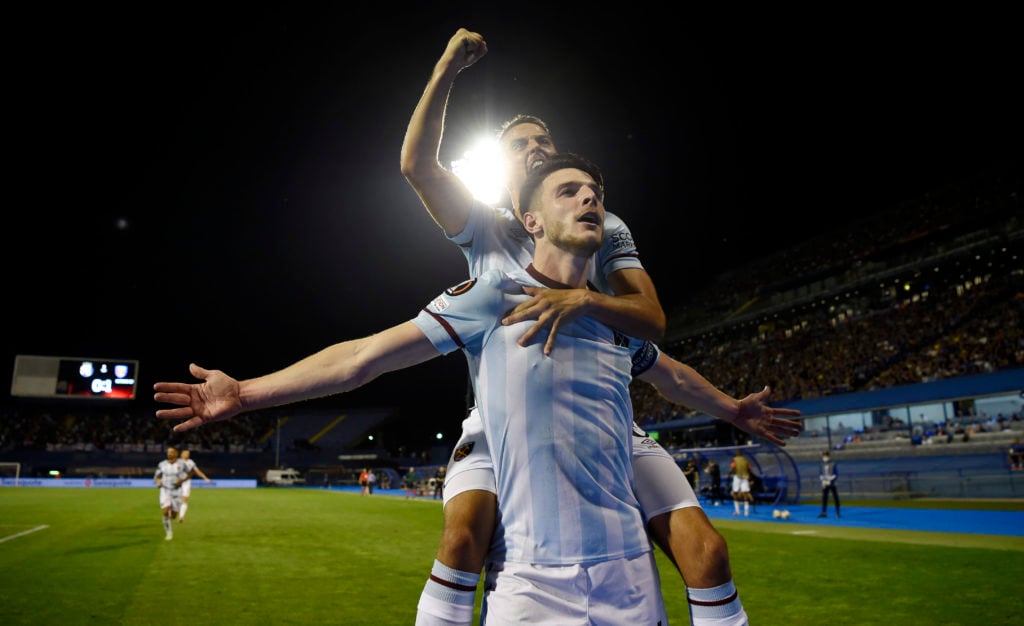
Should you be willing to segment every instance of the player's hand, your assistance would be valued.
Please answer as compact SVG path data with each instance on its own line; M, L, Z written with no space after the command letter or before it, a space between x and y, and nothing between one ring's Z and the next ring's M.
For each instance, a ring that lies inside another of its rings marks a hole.
M207 478L206 478L203 480L207 483L211 483L212 482L211 479Z
M154 398L156 402L178 405L180 408L161 409L156 412L157 419L180 419L187 420L174 426L173 431L178 432L189 430L204 424L228 419L242 412L242 406L238 381L219 370L206 370L193 363L189 365L191 374L204 382L195 384L183 383L159 382L154 384Z
M518 340L519 346L526 346L542 330L546 328L550 329L544 348L544 354L549 356L554 346L554 342L561 325L570 323L583 315L589 302L589 291L585 289L554 289L530 287L524 287L524 292L532 297L514 308L502 321L502 325L509 325L526 320L538 320Z
M446 59L449 65L459 71L472 65L487 54L487 46L483 36L478 33L460 27L449 41L443 59Z
M770 407L766 403L771 393L770 387L766 386L762 391L748 395L739 402L739 409L736 419L731 423L738 428L749 434L761 437L781 446L785 445L784 439L797 435L805 429L802 420L789 419L777 416L799 417L802 413L796 409L776 408Z

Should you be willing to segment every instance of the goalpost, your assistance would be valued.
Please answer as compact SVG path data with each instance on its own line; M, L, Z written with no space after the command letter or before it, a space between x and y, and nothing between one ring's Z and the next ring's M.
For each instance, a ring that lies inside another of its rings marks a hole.
M5 486L10 486L19 487L20 475L21 464L18 462L0 462L0 485Z

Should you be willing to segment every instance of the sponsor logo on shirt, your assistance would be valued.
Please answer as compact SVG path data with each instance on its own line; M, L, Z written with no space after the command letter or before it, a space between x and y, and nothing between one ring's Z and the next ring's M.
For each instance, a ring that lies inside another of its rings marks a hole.
M616 233L611 235L612 248L617 251L623 249L623 248L634 247L633 239L630 233Z
M439 313L444 311L450 304L448 300L443 296L439 296L431 302L430 307L434 312Z

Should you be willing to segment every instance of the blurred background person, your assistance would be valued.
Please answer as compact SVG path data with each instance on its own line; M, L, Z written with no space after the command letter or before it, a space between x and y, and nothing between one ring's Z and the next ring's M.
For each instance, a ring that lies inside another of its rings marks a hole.
M188 508L192 485L192 479L195 474L201 477L206 483L210 483L211 479L204 473L190 457L190 450L183 450L180 455L180 459L186 471L186 477L181 488L181 505L178 517L179 524L183 522Z
M819 477L821 481L822 489L822 509L819 518L825 518L827 515L828 498L830 491L834 499L836 515L837 518L841 517L840 512L840 501L835 481L837 477L837 467L834 461L831 460L829 451L822 452L822 457Z

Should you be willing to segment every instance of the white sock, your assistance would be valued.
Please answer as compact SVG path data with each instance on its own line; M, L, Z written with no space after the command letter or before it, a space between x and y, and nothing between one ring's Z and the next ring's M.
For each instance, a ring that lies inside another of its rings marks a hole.
M422 591L417 608L416 626L470 626L472 622L476 589L481 574L456 570L446 566L435 559L431 574Z
M185 516L186 510L187 512L188 504L186 503L182 503L180 509L180 511L178 517L179 519L183 519Z
M171 528L171 521L169 516L165 516L161 519L163 519L163 526L166 532L170 532Z
M703 589L687 588L687 596L692 626L749 626L748 618L739 599L735 584L731 581L713 588Z

